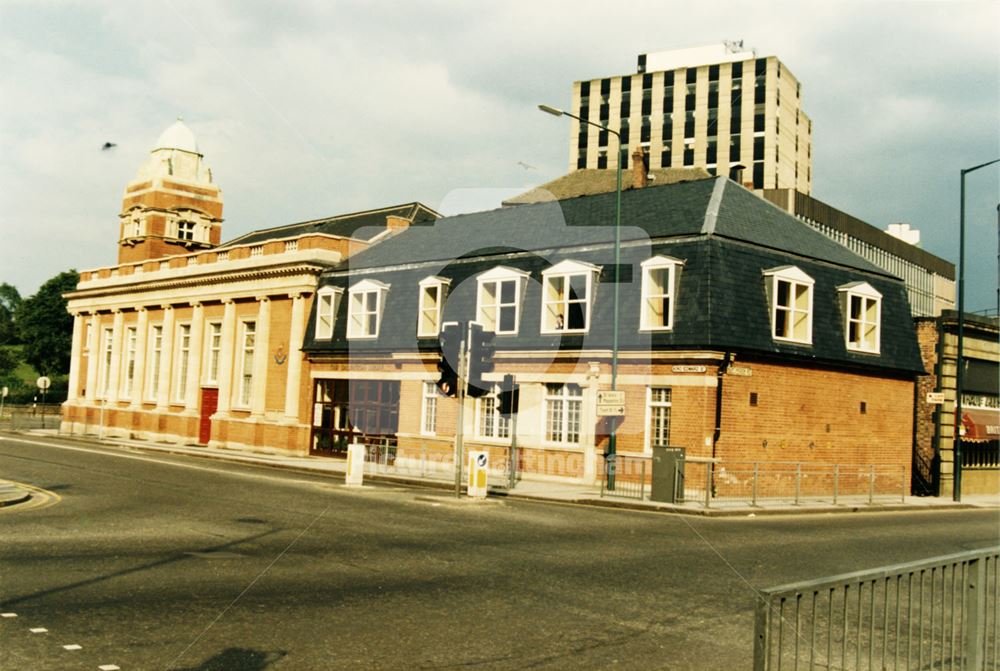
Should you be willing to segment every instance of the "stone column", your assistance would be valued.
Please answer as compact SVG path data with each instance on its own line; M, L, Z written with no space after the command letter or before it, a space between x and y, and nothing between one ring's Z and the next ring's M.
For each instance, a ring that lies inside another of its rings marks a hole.
M284 420L290 423L298 423L298 418L302 363L302 348L305 326L305 298L299 293L289 295L292 300L291 322L287 353L287 363Z
M82 352L83 322L83 318L80 313L74 313L71 350L71 358L68 385L67 401L71 403L75 402L79 396L79 380Z
M145 307L139 306L136 330L136 348L133 381L131 393L130 408L134 410L141 408L143 396L145 391L145 371L146 351L148 344L148 312Z
M100 334L99 334L101 321L99 313L93 312L90 318L90 330L88 342L86 343L88 360L86 382L85 397L87 401L93 403L97 396L99 357L97 345L100 339Z
M188 377L186 382L185 397L186 401L185 408L185 414L197 415L200 402L198 391L200 387L203 349L202 344L204 325L204 306L199 302L192 302L193 312L191 328L188 367Z
M175 313L172 305L163 305L162 339L161 356L158 384L156 392L156 410L165 412L169 406L171 381L173 377L172 372L173 347L175 324Z
M221 346L218 373L218 402L215 417L226 418L231 407L233 387L233 376L234 344L236 320L236 307L233 300L223 300L224 306L224 313L221 332Z
M258 296L259 307L256 325L253 370L251 409L251 414L256 417L264 417L266 408L267 372L270 354L269 349L270 307L270 300L268 296Z
M106 399L108 403L116 403L120 394L121 355L122 351L123 329L124 313L120 310L114 310L113 325L111 344L111 361L108 374Z

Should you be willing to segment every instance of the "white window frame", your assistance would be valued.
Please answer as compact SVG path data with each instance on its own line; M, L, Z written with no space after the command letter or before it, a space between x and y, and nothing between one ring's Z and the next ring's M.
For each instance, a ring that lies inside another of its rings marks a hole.
M134 382L135 364L137 348L137 336L138 332L136 326L127 326L125 329L125 335L123 344L122 363L122 374L121 397L124 399L130 399L134 388Z
M190 371L191 341L192 329L191 323L178 323L176 329L176 358L174 362L177 377L175 381L174 400L181 403L186 401L187 382Z
M672 387L656 385L657 386L650 386L646 388L646 412L644 446L644 452L650 455L654 446L653 436L654 432L653 427L657 409L666 409L666 432L669 446L669 439L672 409ZM666 390L668 400L654 400L654 390Z
M522 296L529 273L503 266L498 266L477 276L477 291L476 320L483 325L484 330L491 331L498 335L516 335L519 331ZM514 325L512 329L501 330L498 328L501 314L504 308L512 308L514 312ZM504 282L514 282L514 300L509 302L502 302L502 286ZM493 294L492 299L488 294L487 289L488 285L493 285Z
M669 256L659 255L650 258L640 264L642 275L640 314L640 331L672 331L674 323L674 316L676 303L678 270L685 264L680 260ZM653 324L653 301L658 299L661 301L665 298L668 302L668 306L663 315L663 324ZM654 287L652 272L666 270L666 280L663 289L664 293L653 294Z
M367 279L359 282L349 288L347 338L359 340L366 339L377 339L379 335L382 316L390 285L375 280ZM372 294L376 295L374 309L370 306L367 296ZM370 333L367 326L370 318L374 316L374 327Z
M540 332L544 334L575 333L587 333L589 329L596 285L600 267L590 264L566 259L542 272L542 290ZM583 304L584 324L582 328L569 328L568 315L572 304ZM585 297L572 299L567 288L572 283L572 278L581 276L585 278ZM561 295L554 294L556 281L561 281L563 289Z
M221 360L222 344L222 322L208 322L206 325L206 335L205 384L218 384L218 377L219 365Z
M436 276L430 276L419 282L418 289L417 337L437 337L441 329L444 305L450 284L450 279ZM436 305L428 306L424 303L428 293L431 289L436 289L437 296Z
M196 241L199 237L199 227L196 222L188 219L182 219L177 221L176 228L176 235L177 239L185 241Z
M850 351L871 354L880 354L882 294L866 282L854 282L838 287L841 299L841 305L844 317L844 337L845 347ZM851 342L851 329L855 323L863 339L859 342ZM852 307L855 300L861 303L862 308L860 318L854 318ZM874 337L874 342L869 344L865 335L869 327L873 329ZM868 312L869 306L874 309L874 317L870 320Z
M436 435L436 431L438 412L438 401L442 396L434 381L422 381L421 394L422 399L421 403L420 430L421 435L430 436Z
M254 369L254 364L258 353L256 345L256 320L248 319L240 322L240 345L238 351L240 367L238 376L236 380L236 407L245 409L250 407L253 399Z
M163 353L163 324L150 325L147 363L148 371L146 382L145 398L149 401L156 401L158 391L160 370Z
M549 446L578 447L582 445L583 431L583 390L580 385L572 383L545 384L544 395L544 411L542 415L542 436L544 444ZM571 433L572 423L570 418L572 407L575 403L576 420L576 441L567 440ZM558 427L554 426L555 422L552 416L553 410L558 407L559 412ZM567 393L573 386L580 392L576 394ZM559 391L555 394L550 387L559 387ZM558 435L558 439L552 437Z
M764 272L767 288L772 338L777 341L808 345L812 345L814 302L814 279L795 266L782 266ZM781 283L788 283L790 305L778 305L779 287ZM788 335L778 334L778 312L787 312ZM801 316L805 319L805 336L800 338L795 335L796 326ZM805 290L805 306L800 305L798 299L800 288Z
M499 408L499 394L501 390L499 383L493 385L488 393L476 400L475 412L475 435L478 440L507 444L511 443L511 420L500 415ZM492 424L492 430L486 430L488 415L493 415Z
M334 287L323 287L317 291L316 300L316 312L315 339L328 340L332 338L335 324L335 320L340 301L343 294L343 289Z

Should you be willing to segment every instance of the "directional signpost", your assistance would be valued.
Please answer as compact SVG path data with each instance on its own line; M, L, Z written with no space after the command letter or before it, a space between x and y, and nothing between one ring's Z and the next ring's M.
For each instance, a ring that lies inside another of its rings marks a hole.
M36 383L38 388L42 391L42 428L45 429L45 401L46 393L51 384L51 380L46 376L42 376L38 378Z
M625 391L598 391L597 408L597 416L615 416L624 417L625 413Z

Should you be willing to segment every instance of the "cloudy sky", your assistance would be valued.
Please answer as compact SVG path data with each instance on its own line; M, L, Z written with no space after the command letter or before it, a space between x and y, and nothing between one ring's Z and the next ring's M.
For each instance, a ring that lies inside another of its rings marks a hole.
M163 130L179 115L193 129L225 197L224 235L416 199L448 213L497 204L502 196L556 177L567 170L569 125L535 109L539 102L568 107L573 80L633 72L637 53L741 39L761 55L777 55L803 84L803 106L814 122L814 196L875 225L904 222L922 230L924 249L957 262L959 170L1000 156L1000 3L971 1L743 2L704 3L682 2L502 2L216 2L209 0L105 1L5 0L0 8L0 251L0 278L28 294L61 270L113 264L121 195ZM996 308L1000 167L993 165L968 177L968 310ZM112 151L100 151L106 140L118 144Z

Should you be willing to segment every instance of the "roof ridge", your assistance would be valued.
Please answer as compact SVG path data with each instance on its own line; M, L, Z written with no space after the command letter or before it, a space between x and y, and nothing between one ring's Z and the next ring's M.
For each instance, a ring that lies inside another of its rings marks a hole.
M707 206L701 233L707 235L714 235L717 221L721 203L726 184L729 180L725 177L719 176L716 180L715 184Z

